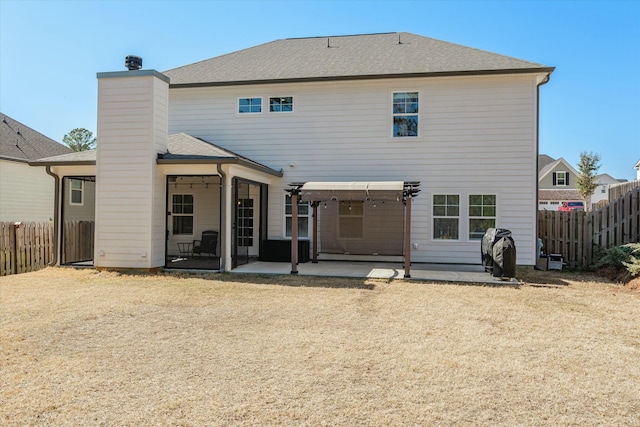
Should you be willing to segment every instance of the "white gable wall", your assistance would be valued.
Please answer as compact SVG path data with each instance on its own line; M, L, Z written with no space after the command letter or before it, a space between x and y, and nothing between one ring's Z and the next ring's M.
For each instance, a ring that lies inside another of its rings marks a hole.
M169 133L183 132L206 139L275 169L284 169L284 178L270 185L268 238L282 238L284 234L284 188L293 181L357 181L410 180L421 181L422 192L413 204L412 241L419 245L412 253L412 260L419 262L479 263L480 241L467 239L467 203L469 194L496 194L498 198L497 227L512 229L518 252L518 264L535 264L536 186L536 76L514 76L498 76L402 79L313 83L300 83L208 88L171 89L170 94ZM393 91L420 91L420 137L412 138L391 138L391 99ZM460 241L445 242L432 239L432 198L434 194L459 194L461 202ZM294 113L268 113L268 96L294 96ZM237 114L238 97L263 97L261 114Z
M0 159L0 222L8 221L13 222L38 222L53 221L54 208L55 180L47 174L44 167L31 167L27 162L13 161Z

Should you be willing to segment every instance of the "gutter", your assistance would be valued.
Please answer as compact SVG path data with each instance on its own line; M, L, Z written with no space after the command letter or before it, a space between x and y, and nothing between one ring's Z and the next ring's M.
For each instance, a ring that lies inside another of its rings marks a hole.
M226 239L227 230L226 229L226 219L224 216L225 214L224 203L223 203L226 199L224 192L226 191L225 188L226 173L222 169L222 164L217 162L217 171L221 178L220 183L220 196L219 211L220 224L219 224L221 233L220 244L221 248L220 253L219 272L224 272L223 262L226 257L226 253L223 259L222 254Z
M263 84L290 83L322 82L331 81L369 80L384 79L399 79L429 77L473 76L488 75L523 74L546 72L550 73L554 71L555 67L541 67L537 68L506 69L502 70L484 70L450 71L422 72L410 73L382 74L354 75L334 76L298 77L232 81L206 82L178 83L169 83L169 89L182 88L193 88L202 87L225 86L254 85Z
M162 158L160 153L158 159L156 160L157 164L175 164L179 165L196 164L216 164L219 169L222 164L236 164L242 166L277 177L283 177L284 174L282 170L278 171L257 163L245 160L241 158L231 158L227 157L217 158L208 157L196 158Z
M535 202L535 230L536 236L534 254L535 252L536 262L533 268L537 267L538 255L538 243L539 233L538 222L539 200L539 138L539 120L540 105L539 101L540 95L539 96L540 86L547 84L550 80L551 72L556 68L551 68L551 69L544 79L536 85L536 157L535 155L536 163L536 179Z
M51 266L55 266L58 261L59 241L59 215L60 193L60 177L56 174L51 171L51 166L47 165L46 168L46 173L54 178L55 183L54 200L54 235L53 237L55 248L53 252L53 257L52 261L47 265Z

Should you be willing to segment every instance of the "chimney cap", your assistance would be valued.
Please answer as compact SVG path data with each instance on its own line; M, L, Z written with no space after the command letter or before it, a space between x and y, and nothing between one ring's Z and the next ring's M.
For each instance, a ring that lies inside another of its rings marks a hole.
M128 70L132 71L139 70L142 68L142 58L138 56L132 55L128 55L125 59L125 66L126 66Z

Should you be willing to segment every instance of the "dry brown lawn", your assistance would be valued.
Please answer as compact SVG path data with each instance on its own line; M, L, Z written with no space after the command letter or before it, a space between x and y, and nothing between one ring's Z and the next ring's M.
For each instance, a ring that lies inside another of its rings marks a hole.
M69 269L51 268L37 272L0 278L0 424L12 426L40 425L107 426L293 425L297 426L372 425L512 425L640 426L640 293L611 283L596 282L592 276L566 273L523 273L526 282L545 286L487 286L301 277L134 275Z

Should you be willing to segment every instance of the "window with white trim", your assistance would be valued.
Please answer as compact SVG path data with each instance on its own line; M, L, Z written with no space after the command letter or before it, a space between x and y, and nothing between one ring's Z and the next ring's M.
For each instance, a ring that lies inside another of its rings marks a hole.
M338 218L338 237L341 239L362 239L364 236L364 219L363 215L364 201L343 201L339 203Z
M469 195L469 239L476 240L482 239L487 229L491 228L495 228L496 222L496 195Z
M300 201L298 198L298 238L309 238L309 203L305 201ZM291 196L287 194L285 197L285 237L291 237L292 229L292 200Z
M69 185L70 190L69 203L71 205L82 206L84 203L84 181L77 179L70 179L70 187Z
M553 185L556 186L568 186L569 184L569 172L563 171L559 172L554 172L553 175Z
M293 97L289 96L290 97L269 97L269 112L293 112Z
M242 114L251 113L262 113L262 97L256 97L254 98L239 98L238 103L238 113Z
M459 225L460 203L460 195L433 195L433 238L440 240L459 240Z
M174 194L172 198L172 211L173 233L175 235L193 235L194 213L194 196L191 194Z
M419 111L419 96L418 92L394 92L392 104L393 120L393 137L418 137Z

